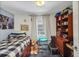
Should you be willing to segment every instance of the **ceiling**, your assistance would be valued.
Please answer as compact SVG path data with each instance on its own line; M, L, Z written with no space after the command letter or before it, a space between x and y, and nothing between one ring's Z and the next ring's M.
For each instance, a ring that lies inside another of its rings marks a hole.
M8 10L9 11L13 13L19 13L23 14L27 13L33 15L31 14L38 15L48 14L52 11L56 11L55 10L57 11L61 9L63 8L61 7L67 6L72 4L72 2L64 1L45 1L45 5L41 7L38 7L35 3L34 1L2 1L1 3L1 7Z

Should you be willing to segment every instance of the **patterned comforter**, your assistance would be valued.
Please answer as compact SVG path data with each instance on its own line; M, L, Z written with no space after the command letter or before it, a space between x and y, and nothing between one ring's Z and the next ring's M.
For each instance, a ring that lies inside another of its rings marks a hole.
M18 37L20 38L16 38L9 40L11 41L5 40L1 42L0 43L0 57L21 57L23 51L25 47L28 47L26 46L30 44L30 37Z

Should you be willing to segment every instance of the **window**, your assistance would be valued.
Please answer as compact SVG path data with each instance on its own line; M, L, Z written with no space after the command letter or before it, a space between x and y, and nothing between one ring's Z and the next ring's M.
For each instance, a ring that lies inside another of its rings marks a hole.
M40 37L44 37L45 35L44 23L43 22L42 16L38 16L36 19L36 23L37 31L37 36L38 40Z

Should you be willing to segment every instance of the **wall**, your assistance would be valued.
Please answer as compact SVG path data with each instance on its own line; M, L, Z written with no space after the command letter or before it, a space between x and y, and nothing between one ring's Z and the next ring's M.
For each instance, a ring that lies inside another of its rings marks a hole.
M73 47L74 47L74 55L75 57L79 57L79 36L78 35L79 33L78 30L79 32L78 27L78 22L79 18L78 20L79 15L78 17L79 7L78 9L79 5L78 7L78 2L74 1L73 4L73 37L74 43L73 41L74 45ZM75 47L77 47L77 51L75 48Z
M14 31L12 30L14 29L10 29L2 30L0 28L0 41L5 40L6 40L6 39L8 35L9 34ZM10 17L12 17L13 19L14 15L13 14L9 13L10 12L3 10L1 7L0 10L0 14Z
M8 35L12 32L14 31L9 29L7 30L0 30L0 41L5 40L7 39Z
M21 26L19 25L24 24L25 24L29 26L29 31L26 31L27 35L30 35L31 37L31 16L30 16L26 14L15 14L14 17L14 30L18 32L21 32ZM23 21L26 20L26 22Z
M78 8L78 26L79 24L79 6ZM78 2L78 7L79 5L79 0ZM78 36L79 34L79 30L78 31ZM79 25L78 28L79 29ZM79 39L79 36L78 37Z
M0 7L0 14L13 18L14 18L14 15L8 11L7 11Z

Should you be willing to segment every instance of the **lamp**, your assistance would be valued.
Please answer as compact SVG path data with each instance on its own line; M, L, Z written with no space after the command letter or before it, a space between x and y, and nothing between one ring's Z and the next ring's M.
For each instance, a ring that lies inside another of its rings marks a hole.
M45 3L45 1L43 0L36 0L35 3L37 6L43 6Z

